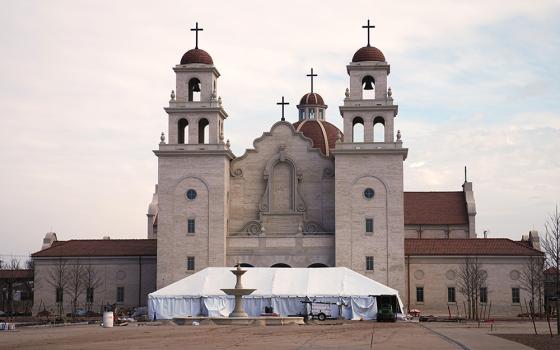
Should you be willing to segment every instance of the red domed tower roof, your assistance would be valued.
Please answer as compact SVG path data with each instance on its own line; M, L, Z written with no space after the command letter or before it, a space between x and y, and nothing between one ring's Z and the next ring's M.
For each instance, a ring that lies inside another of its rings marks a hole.
M352 62L375 61L382 62L386 62L384 55L378 48L371 46L366 46L359 49L354 55L352 59Z
M324 155L329 156L331 155L331 149L335 149L335 144L337 140L337 136L340 131L337 127L330 123L322 120L307 120L299 121L293 124L294 128L302 133L313 141L313 148L318 148Z
M213 61L210 55L205 51L201 49L195 48L186 52L182 57L180 63L182 65L199 63L200 64L205 64L212 65Z
M300 101L300 105L325 105L323 98L319 95L319 94L311 92L313 93L308 93L303 96Z

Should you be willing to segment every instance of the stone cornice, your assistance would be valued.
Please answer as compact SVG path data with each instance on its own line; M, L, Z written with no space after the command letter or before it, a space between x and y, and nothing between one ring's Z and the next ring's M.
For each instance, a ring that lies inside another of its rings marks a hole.
M358 106L346 105L342 105L344 106L339 106L340 113L347 112L351 112L355 111L357 112L380 111L393 111L395 116L396 117L398 113L398 105L362 105Z
M383 154L398 155L402 155L404 160L407 158L408 150L407 148L389 149L391 148L383 148L375 149L377 148L355 149L356 148L350 149L336 149L331 151L334 156L340 155L353 155L376 154Z
M170 157L193 156L221 156L229 158L231 160L235 159L235 155L229 150L153 150L154 154L158 157Z
M168 114L191 113L217 113L221 115L223 119L227 119L228 115L222 107L164 107L164 109Z
M186 65L176 65L173 69L174 72L212 72L219 77L220 75L219 71L217 69L214 65L196 64L189 64L188 66Z

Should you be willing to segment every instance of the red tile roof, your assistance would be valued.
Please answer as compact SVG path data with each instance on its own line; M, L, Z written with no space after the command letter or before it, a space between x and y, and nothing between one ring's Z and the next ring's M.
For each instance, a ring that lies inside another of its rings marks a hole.
M300 105L325 105L323 98L318 94L316 93L307 93L302 97L300 101Z
M386 60L383 53L382 53L378 48L370 46L366 46L361 48L353 55L352 62L373 61L385 62Z
M435 256L453 256L457 255L462 256L466 255L473 256L527 256L544 255L544 253L512 240L504 238L478 239L405 239L405 255L420 256L432 255Z
M180 63L182 65L197 63L212 65L213 61L210 55L205 51L201 49L195 48L186 52L182 57Z
M327 121L315 120L305 120L294 123L293 125L296 130L301 132L313 141L313 148L319 148L323 154L329 156L332 148L335 148L336 141L338 137L339 129L335 126Z
M0 279L19 279L17 280L33 279L34 273L34 271L29 269L18 269L16 270L0 270Z
M35 253L30 256L34 257L73 257L96 256L156 256L157 250L157 241L154 239L110 239L108 240L77 240L61 241L44 250Z
M462 191L456 192L404 192L404 225L424 224L443 225L468 224L468 218L465 195Z

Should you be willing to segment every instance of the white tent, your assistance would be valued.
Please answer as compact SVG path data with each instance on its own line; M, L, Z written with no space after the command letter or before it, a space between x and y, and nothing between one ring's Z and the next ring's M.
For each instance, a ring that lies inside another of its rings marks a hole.
M386 295L396 296L400 312L403 308L397 291L349 269L343 267L325 268L248 268L242 279L243 288L257 289L252 294L243 298L245 309L250 316L259 316L264 310L265 306L272 306L275 312L283 316L305 314L306 304L302 303L307 297L311 300L343 304L340 308L334 303L331 308L331 316L338 317L340 310L346 319L375 319L377 314L377 296ZM149 318L166 319L189 316L227 317L234 307L234 297L226 295L221 289L234 287L237 278L231 273L232 268L220 267L210 267L149 294L148 299Z

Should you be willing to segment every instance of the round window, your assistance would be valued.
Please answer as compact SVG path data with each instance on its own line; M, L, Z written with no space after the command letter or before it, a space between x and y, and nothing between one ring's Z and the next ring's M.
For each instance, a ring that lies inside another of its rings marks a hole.
M186 195L187 199L192 200L193 200L197 197L197 193L196 190L192 189L189 189L186 193Z
M375 193L373 189L371 188L367 188L364 190L364 194L365 198L370 199L372 199L373 198Z

